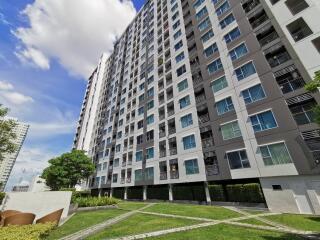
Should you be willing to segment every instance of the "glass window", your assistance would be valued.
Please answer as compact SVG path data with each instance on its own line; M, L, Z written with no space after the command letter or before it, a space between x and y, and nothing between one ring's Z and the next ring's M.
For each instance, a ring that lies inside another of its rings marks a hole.
M185 163L186 175L197 174L199 173L199 169L197 159L190 159L192 160L187 160L183 163Z
M135 181L142 181L143 180L142 175L142 169L137 169L139 170L135 170Z
M136 151L136 159L137 163L138 161L142 161L143 159L143 152L142 151L138 151L137 153Z
M240 35L241 34L239 29L238 27L234 29L224 36L224 38L227 44L228 43L229 43L234 40L238 38Z
M186 72L186 68L185 65L184 65L180 67L176 70L177 74L178 77L185 73Z
M183 45L183 43L181 39L179 42L174 45L175 51L179 50Z
M175 40L182 35L182 34L181 30L179 30L172 36L174 36L174 40Z
M235 21L235 19L232 13L226 17L222 20L220 22L220 24L219 22L221 28L223 29L230 24Z
M192 114L191 113L189 114L182 117L181 117L180 121L181 119L181 124L182 128L188 127L189 126L193 124Z
M187 88L188 88L188 83L187 79L184 79L184 80L178 83L177 88L178 86L178 91L180 92Z
M176 30L180 25L180 21L178 20L177 22L173 24L173 30Z
M240 45L235 48L229 52L229 55L232 61L234 61L240 58L248 53L248 51L246 46L244 43Z
M118 174L113 174L113 178L112 182L115 183L116 183L118 178Z
M183 52L179 54L175 57L176 63L178 63L184 59L185 58L184 53L185 52Z
M267 166L276 165L292 163L292 160L290 156L287 148L284 142L280 143L272 144L269 145L263 146L260 147L260 152L261 152L264 163Z
M207 66L207 71L208 69L209 74L212 74L224 68L223 67L223 66L220 58L216 60L211 63Z
M229 163L230 169L237 169L246 168L250 168L250 163L247 157L246 151L244 150L239 150L241 151L229 152L227 154L228 161Z
M206 42L214 36L214 34L211 28L210 30L201 36L201 40L203 44L204 43Z
M146 120L147 124L147 125L153 123L154 121L154 115L153 114L149 116L148 116Z
M270 129L277 127L277 123L276 122L273 114L271 110L264 112L251 116L250 117L251 123L254 130L254 132L258 132Z
M253 62L250 62L240 67L235 70L235 73L237 77L238 81L240 81L247 77L249 77L251 75L256 73L255 66L254 68Z
M146 168L145 171L145 179L148 180L153 180L154 178L154 168L152 167L148 167L150 168Z
M211 84L212 91L215 93L229 86L228 85L228 84L225 76L219 78L218 79L213 81Z
M216 43L213 44L204 50L204 54L207 58L209 57L216 52L218 52L218 48Z
M216 9L216 14L219 16L223 14L225 12L230 8L229 2L227 1L223 3L220 7Z
M238 121L233 121L235 122L228 123L221 126L221 130L223 138L223 140L227 140L235 138L242 136L239 126Z
M153 147L151 148L146 149L146 159L149 159L154 158L154 148Z
M199 31L202 31L211 25L211 23L209 17L207 17L207 18L200 23L199 23L198 27Z
M244 100L246 105L260 100L266 97L266 96L262 87L261 84L259 84L242 91L242 96Z
M144 107L143 106L139 108L138 111L138 115L140 115L144 113Z
M147 105L147 110L149 110L153 108L154 106L154 101L152 100L148 102Z
M138 98L139 102L142 102L144 99L144 94L140 95Z
M184 150L191 149L191 148L195 148L196 147L195 136L193 135L189 135L191 136L183 137L183 142Z
M234 107L231 97L227 97L229 98L226 98L222 100L217 102L216 105L218 115L221 115L230 111L234 110Z
M293 117L298 125L301 125L310 123L315 122L316 118L316 113L315 115L314 109L317 104L312 98L312 101L309 100L308 102L299 103L298 105L293 105L289 106L289 108L293 116Z
M182 109L188 106L189 104L190 106L190 99L189 95L179 100L180 108L181 109Z
M198 8L205 0L197 0L193 5L194 8Z
M202 18L202 17L208 13L206 6L204 6L196 15L196 19L198 20Z
M153 87L151 88L147 91L147 96L150 97L154 96L154 88Z

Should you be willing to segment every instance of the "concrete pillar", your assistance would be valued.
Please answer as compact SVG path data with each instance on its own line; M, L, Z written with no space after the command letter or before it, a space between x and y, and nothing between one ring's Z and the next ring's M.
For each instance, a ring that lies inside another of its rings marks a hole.
M98 196L100 199L101 195L102 189L100 188L98 191Z
M124 190L124 200L127 200L127 187L125 187Z
M110 197L113 197L113 188L111 188L110 191Z
M143 201L146 201L147 199L147 186L143 186Z
M173 201L173 197L172 184L169 184L169 201Z
M211 199L209 190L208 186L208 182L204 182L204 184L206 199L207 203L210 204L211 203Z

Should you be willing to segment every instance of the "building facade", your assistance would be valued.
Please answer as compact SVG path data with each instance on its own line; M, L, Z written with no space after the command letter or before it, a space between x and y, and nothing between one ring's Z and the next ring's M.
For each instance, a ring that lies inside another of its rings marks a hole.
M15 152L10 154L4 154L4 158L3 159L0 163L0 181L2 184L2 188L0 188L0 192L1 190L2 192L6 185L14 165L19 153L27 134L28 128L29 130L29 125L17 121L17 119L7 118L8 119L14 120L16 122L16 126L13 130L16 135L16 140L15 138L14 142L17 146L17 148Z
M115 44L113 52L94 73L102 76L99 93L91 96L98 98L91 134L85 134L83 139L90 138L89 151L96 166L96 172L88 184L94 193L116 195L124 198L139 197L146 199L152 196L177 201L177 191L190 191L195 195L195 186L203 186L206 201L211 201L207 184L260 183L268 206L271 210L287 212L320 213L320 127L314 121L313 107L319 103L320 95L306 92L303 87L320 69L320 28L319 24L320 4L317 0L163 0L149 0L142 8L123 34ZM87 125L80 121L79 130ZM75 144L75 148L82 148Z

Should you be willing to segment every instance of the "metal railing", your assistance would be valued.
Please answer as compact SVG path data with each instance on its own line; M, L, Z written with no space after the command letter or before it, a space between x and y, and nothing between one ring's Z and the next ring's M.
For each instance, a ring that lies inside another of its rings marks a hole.
M160 180L167 180L167 172L160 172Z

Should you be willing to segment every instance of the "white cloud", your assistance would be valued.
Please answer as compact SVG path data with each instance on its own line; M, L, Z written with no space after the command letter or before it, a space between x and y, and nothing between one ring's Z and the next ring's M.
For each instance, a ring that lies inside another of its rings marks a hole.
M0 91L3 90L13 90L13 88L14 88L12 84L5 81L0 81Z
M47 70L50 66L50 59L56 59L72 74L79 75L85 78L89 76L95 65L100 55L104 52L110 52L117 37L121 35L124 30L135 15L136 11L131 1L127 0L56 0L37 0L26 7L22 13L26 16L29 21L30 27L21 27L13 31L14 35L21 41L21 45L17 50L17 56L24 61L30 61L42 68Z
M21 94L23 93L15 92L3 92L2 94L5 99L14 104L20 105L23 104L34 101L32 97Z

